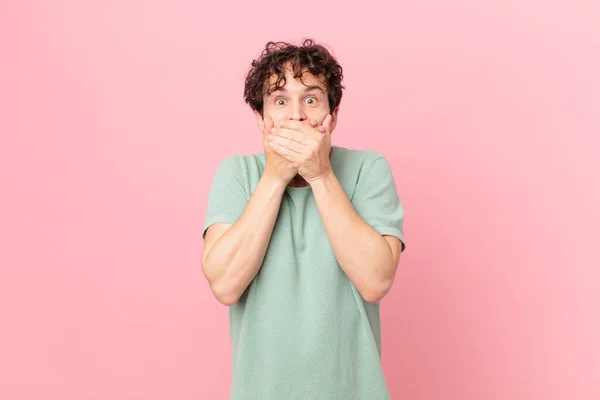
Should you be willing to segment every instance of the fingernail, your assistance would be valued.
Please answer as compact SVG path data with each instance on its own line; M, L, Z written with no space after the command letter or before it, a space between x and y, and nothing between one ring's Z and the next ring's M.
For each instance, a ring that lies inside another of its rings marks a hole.
M276 130L276 129L274 126L272 129L271 127L271 132L273 132L273 134Z
M266 138L271 139L274 137L272 135L267 135L269 136Z

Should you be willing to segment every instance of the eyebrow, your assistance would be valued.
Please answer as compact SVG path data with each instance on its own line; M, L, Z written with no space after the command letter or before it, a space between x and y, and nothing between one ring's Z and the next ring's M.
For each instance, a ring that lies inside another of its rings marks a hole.
M308 92L314 90L318 90L322 92L323 93L325 93L324 89L321 86L317 85L311 85L305 87L304 92ZM274 93L279 92L288 92L288 91L285 87L281 87L283 88L280 88L271 92L270 95L271 97Z

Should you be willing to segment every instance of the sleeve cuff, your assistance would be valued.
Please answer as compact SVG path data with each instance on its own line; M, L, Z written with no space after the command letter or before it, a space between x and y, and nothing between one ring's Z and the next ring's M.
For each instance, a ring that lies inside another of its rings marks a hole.
M399 239L402 243L402 247L401 251L403 252L404 251L406 247L404 237L404 235L402 231L396 228L387 226L375 226L374 229L382 235L386 235L393 236Z
M216 215L210 217L206 220L202 234L202 238L204 241L206 233L206 232L210 226L211 226L217 223L223 223L234 224L237 220L238 218L232 215Z

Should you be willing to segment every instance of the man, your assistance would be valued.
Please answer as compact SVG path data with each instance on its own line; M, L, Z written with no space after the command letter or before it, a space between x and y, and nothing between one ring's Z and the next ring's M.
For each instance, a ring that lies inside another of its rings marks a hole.
M211 186L203 235L205 243L202 259L203 271L216 298L229 308L233 361L231 399L272 400L378 400L390 399L381 365L379 302L390 289L404 244L402 225L404 214L388 161L374 150L353 150L331 145L330 139L337 122L342 90L342 68L323 46L306 39L301 46L269 42L258 60L254 60L245 82L245 99L254 112L264 144L264 153L228 156L218 167Z

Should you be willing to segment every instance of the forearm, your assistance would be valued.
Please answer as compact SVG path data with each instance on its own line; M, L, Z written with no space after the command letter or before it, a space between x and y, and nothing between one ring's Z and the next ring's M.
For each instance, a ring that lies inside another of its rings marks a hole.
M393 256L390 246L380 233L370 226L357 214L335 175L331 171L311 184L314 196L325 230L337 260L343 270L366 301L375 301L382 297L390 288L394 273Z
M263 262L278 213L285 188L285 183L263 176L254 190L244 211L240 217L215 243L210 249L203 262L203 269L214 293L221 302L230 305L236 302L257 274Z

